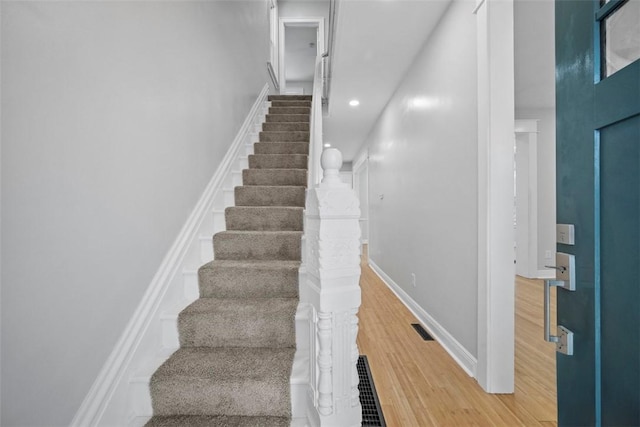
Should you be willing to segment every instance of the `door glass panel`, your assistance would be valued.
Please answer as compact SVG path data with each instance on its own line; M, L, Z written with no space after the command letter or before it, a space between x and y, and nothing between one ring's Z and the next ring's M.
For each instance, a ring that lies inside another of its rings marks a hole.
M636 0L630 0L601 22L602 76L606 77L611 75L640 58L640 1Z

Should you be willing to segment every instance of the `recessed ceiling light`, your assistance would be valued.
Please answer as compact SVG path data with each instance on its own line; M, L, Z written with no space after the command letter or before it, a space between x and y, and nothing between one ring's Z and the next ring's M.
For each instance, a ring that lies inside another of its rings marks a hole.
M353 107L357 106L361 103L356 99L354 99L349 101L349 105Z
M331 147L331 144L330 143L326 143L325 142L324 147L327 148Z

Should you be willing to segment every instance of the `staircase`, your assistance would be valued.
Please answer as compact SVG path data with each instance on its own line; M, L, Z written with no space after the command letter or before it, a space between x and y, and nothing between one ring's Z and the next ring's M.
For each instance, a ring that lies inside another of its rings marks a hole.
M154 415L146 426L290 426L292 413L290 381L296 345L295 320L299 295L298 272L300 265L309 143L310 96L270 96L271 105L253 154L249 156L249 168L242 171L242 185L234 189L235 206L225 209L226 230L213 235L214 261L205 264L198 271L200 297L181 312L178 317L180 347L153 375L149 384Z

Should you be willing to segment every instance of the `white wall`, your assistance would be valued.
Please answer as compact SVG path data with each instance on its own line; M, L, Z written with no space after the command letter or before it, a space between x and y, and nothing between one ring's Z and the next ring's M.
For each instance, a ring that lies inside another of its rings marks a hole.
M287 80L286 82L286 86L287 90L290 90L297 89L301 88L304 95L311 95L313 92L313 81L291 81Z
M465 348L472 355L477 356L477 238L478 234L477 199L477 106L476 17L472 13L474 2L453 2L418 55L369 136L365 148L369 148L369 192L370 222L369 251L370 258ZM411 273L416 273L417 287L411 285Z
M556 241L556 154L556 129L555 108L524 109L516 109L516 119L538 119L538 137L537 142L538 168L537 173L538 195L538 207L537 211L538 223L538 270L545 270L544 265L553 265L556 259L545 259L545 252L550 251L555 255Z
M322 1L292 0L279 0L278 5L280 18L313 18L324 17L325 35L325 50L328 48L327 39L329 33L328 29L329 21L329 1L327 0Z
M2 426L61 426L70 422L132 314L164 256L199 197L267 79L265 64L268 58L267 2L236 1L232 2L2 2L2 162L1 166L2 248Z

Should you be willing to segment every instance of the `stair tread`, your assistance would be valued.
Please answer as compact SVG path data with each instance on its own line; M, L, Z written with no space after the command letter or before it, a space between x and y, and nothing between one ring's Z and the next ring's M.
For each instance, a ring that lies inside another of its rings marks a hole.
M178 350L155 372L150 382L154 415L214 415L291 417L290 387L290 376L295 352L295 348L239 347L185 347Z
M249 259L274 260L301 260L301 245L302 231L264 231L232 230L216 233L213 237L214 259L234 259L238 260Z
M298 158L306 158L309 156L305 154L287 153L271 153L263 154L257 153L255 154L251 154L248 156L249 158L254 157L261 157L270 158L277 157ZM267 142L265 143L272 144L274 143L273 142ZM302 142L300 143L304 143L306 142Z
M153 375L150 383L155 383L164 379L170 378L210 380L223 383L247 379L263 380L272 377L284 377L289 384L289 375L295 350L294 348L278 348L220 347L188 347L178 349Z
M257 141L253 143L256 144L287 144L291 143L300 144L305 144L309 145L309 141Z
M234 187L235 206L299 206L301 207L305 205L305 193L306 187L303 185L247 185Z
M144 427L210 427L214 426L219 427L289 427L290 420L285 417L279 417L257 416L253 417L245 416L218 416L188 415L176 415L172 416L155 416L150 419Z
M309 151L309 142L263 142L263 143L254 143L254 154L299 154L308 155Z
M295 328L294 321L298 302L297 298L279 298L275 297L257 298L243 297L239 298L201 298L195 301L182 311L179 316L180 342L182 346L237 347L295 347Z
M294 315L298 302L296 298L279 298L271 297L265 298L245 297L243 298L199 298L184 309L180 314L181 316L206 312L219 311L234 311L240 306L246 305L252 307L256 312L273 310L274 309L291 311Z
M228 298L249 297L261 298L272 297L297 298L299 292L298 273L301 262L293 260L273 260L269 261L249 260L214 260L202 266L198 271L200 295L204 297Z
M296 185L252 185L248 186L244 185L246 186L236 186L235 189L242 188L246 188L262 190L271 189L275 190L290 189L300 189L300 188L304 189L305 187L306 186Z
M253 235L258 236L274 236L278 235L289 236L296 236L294 235L302 236L303 232L302 231L280 230L227 230L216 233L216 236L229 236L234 235L249 236Z
M303 213L304 209L301 207L255 206L248 207L242 206L234 206L225 209L225 221L227 230L242 230L301 231L303 228Z
M310 114L290 114L282 113L278 114L270 113L266 115L265 122L270 123L280 123L278 122L287 123L310 123Z
M281 100L306 100L311 101L312 99L312 95L268 95L268 101Z
M268 261L262 260L213 260L201 266L200 269L205 269L203 270L218 268L218 267L229 268L255 269L268 270L294 269L297 270L300 266L301 262L292 260L272 260Z
M287 154L277 153L275 154L250 154L248 160L250 169L272 170L277 169L277 170L296 169L307 169L308 163L308 155L304 154Z
M272 186L276 185L291 186L305 186L307 182L307 169L296 168L266 169L256 169L244 169L242 172L242 181L245 186L252 185L267 185Z
M304 211L304 207L292 206L232 206L225 208L225 211L238 209L239 210L250 210L257 211L261 210L272 211Z

